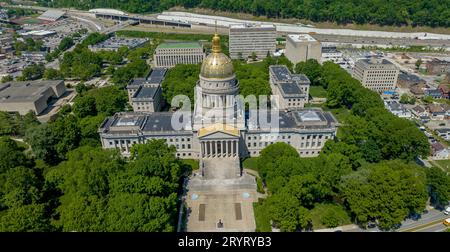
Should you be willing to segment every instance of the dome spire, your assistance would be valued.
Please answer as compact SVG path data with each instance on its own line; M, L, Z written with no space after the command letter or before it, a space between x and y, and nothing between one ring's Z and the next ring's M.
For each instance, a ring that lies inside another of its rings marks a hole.
M221 52L220 39L220 38L217 32L217 19L215 22L215 33L212 40L212 52L215 53L219 53Z

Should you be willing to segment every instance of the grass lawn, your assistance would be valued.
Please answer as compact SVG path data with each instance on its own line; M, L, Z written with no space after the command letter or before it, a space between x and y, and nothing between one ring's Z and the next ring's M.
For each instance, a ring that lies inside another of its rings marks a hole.
M250 157L246 159L243 162L243 168L245 169L249 169L253 170L258 171L257 168L257 161L258 157Z
M313 228L314 230L321 229L330 228L328 227L322 223L321 219L326 219L326 216L330 217L330 215L333 216L338 226L347 225L352 223L350 217L340 205L331 204L327 204L323 203L324 204L318 204L310 211L311 215ZM331 206L333 210L330 209Z
M327 94L327 91L321 86L310 86L310 88L309 92L312 97L325 98L326 98Z
M272 230L271 231L270 219L267 213L267 208L264 207L262 199L261 201L253 203L254 211L256 226L256 232L271 232Z
M446 160L433 160L440 165L440 166L448 171L450 171L450 160L448 159Z
M339 123L343 123L348 115L350 115L350 110L349 110L345 108L337 108L335 109L323 109L326 110L331 111L334 116L335 116Z
M190 159L181 159L182 163L187 165L191 167L192 171L194 170L198 170L199 168L199 162L198 160Z

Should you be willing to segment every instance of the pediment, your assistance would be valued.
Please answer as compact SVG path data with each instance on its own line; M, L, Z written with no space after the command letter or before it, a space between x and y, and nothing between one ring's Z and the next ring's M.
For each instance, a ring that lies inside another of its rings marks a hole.
M240 137L226 132L219 131L215 131L217 132L212 132L206 135L200 136L199 135L199 139L203 140L212 139L210 140L225 139L236 139Z

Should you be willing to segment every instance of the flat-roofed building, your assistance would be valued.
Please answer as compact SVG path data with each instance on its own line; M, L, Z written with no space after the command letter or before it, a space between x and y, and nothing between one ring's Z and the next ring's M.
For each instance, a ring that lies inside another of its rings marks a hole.
M161 107L161 103L162 91L160 86L153 87L141 86L140 86L135 93L132 98L132 102L133 110L135 111L139 111L152 112L159 111Z
M259 25L239 24L237 25L231 25L229 29L229 47L230 57L233 59L245 59L249 57L254 53L255 53L257 57L261 59L266 58L267 55L273 55L276 49L276 27L273 25Z
M129 101L132 106L134 111L147 112L154 112L158 111L162 108L163 104L161 83L164 79L165 75L167 71L167 68L153 68L151 72L148 77L144 78L136 78L131 81L127 86L128 94Z
M67 91L63 80L47 81L42 81L37 81L5 82L7 83L0 84L0 111L17 112L23 115L32 110L37 116L44 111L49 106L52 99L58 99Z
M38 19L48 21L52 21L52 22L56 21L60 19L66 14L64 11L56 10L48 10L43 13L43 14L38 17Z
M274 65L269 67L269 78L272 91L273 94L279 96L274 102L274 106L280 109L284 109L303 108L305 103L308 103L309 97L309 93L310 81L305 75L301 74L291 74L289 70L286 66L282 65Z
M426 63L426 68L428 73L437 75L444 74L450 72L450 61L440 60L435 58L430 61Z
M112 51L118 51L120 47L125 47L131 50L132 49L139 47L143 45L150 40L147 38L133 38L115 37L111 37L104 41L94 45L89 45L89 49L94 52L103 50Z
M202 62L205 56L202 46L197 42L172 42L170 43L163 43L158 46L155 51L154 56L154 62L155 66L160 67L173 67L178 64L197 64Z
M370 59L362 59L356 62L352 75L353 77L361 82L363 86L372 90L380 93L384 91L390 91L394 90L396 85L399 73L399 69L391 62L385 59L372 58Z
M308 34L288 34L286 40L286 44L285 55L291 62L295 64L306 61L309 59L316 59L319 63L321 60L322 52L321 47L321 43Z

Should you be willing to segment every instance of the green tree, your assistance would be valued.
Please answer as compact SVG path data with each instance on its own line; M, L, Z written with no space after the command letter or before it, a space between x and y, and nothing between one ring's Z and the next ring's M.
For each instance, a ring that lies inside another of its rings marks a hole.
M422 100L425 104L429 104L433 103L434 99L430 96L424 96L422 99Z
M308 77L311 82L311 85L320 85L321 65L314 59L309 59L305 62L299 62L295 67L295 69L296 73L300 73L304 74Z
M72 38L70 37L64 37L61 41L59 45L58 46L58 50L60 51L64 51L68 49L74 45L74 42Z
M422 64L422 60L420 59L418 59L415 63L416 69L419 69L421 64Z
M57 168L50 170L46 175L46 179L47 183L52 184L62 193L59 199L60 203L56 211L61 217L57 225L65 231L105 231L104 220L107 207L107 197L110 191L109 184L109 179L114 173L123 168L123 162L119 153L114 150L105 150L88 146L84 146L67 153L67 160L59 164Z
M24 153L23 154L23 149L18 146L16 142L7 137L0 137L0 174L2 174L6 172L10 169L18 166L22 166L27 165L28 161Z
M81 130L81 137L82 139L80 143L81 146L87 145L96 146L100 146L100 139L99 135L97 131L100 125L104 120L107 117L103 114L99 114L95 116L88 116L79 120L79 126Z
M351 223L350 217L343 207L337 204L329 203L321 203L315 205L311 211L311 215L317 217L321 225L323 225L328 228L333 228Z
M61 72L55 69L51 68L47 69L46 69L43 75L43 78L47 80L57 80L64 79L64 78Z
M87 116L94 116L97 114L96 107L96 102L94 97L90 96L82 96L84 97L80 97L74 102L73 109L74 114L80 118L83 118Z
M130 232L175 232L176 209L176 193L171 194L169 197L152 197L148 195L140 193L118 193L111 198L109 202L107 218L107 230L111 232L115 231Z
M5 232L45 232L52 231L53 229L48 218L46 214L46 206L43 204L32 204L8 209L0 218L0 231Z
M311 215L308 210L300 205L298 199L291 195L287 193L279 193L271 196L267 198L266 206L271 219L281 231L291 232L303 229L307 229L311 224L312 220Z
M13 81L13 77L11 75L7 75L3 77L2 76L1 83L5 83L8 82Z
M193 65L185 64L179 64L169 70L165 78L162 83L162 87L164 91L163 94L166 104L171 104L172 99L177 95L183 94L188 96L191 101L195 100L194 99L194 88L198 79L200 72L200 64Z
M380 228L385 229L389 229L393 228L397 225L410 213L420 213L424 209L427 199L426 180L424 172L421 168L414 165L405 164L400 161L388 161L377 164L365 166L361 168L357 172L344 176L340 187L343 198L348 207L358 222L363 224L371 220L378 220Z
M22 74L18 79L22 81L33 80L39 79L43 77L45 69L45 67L42 63L36 64L34 63L29 66L25 67L22 72Z
M33 169L24 167L16 167L8 170L5 175L5 182L2 186L1 190L2 194L2 203L9 208L22 207L20 206L28 205L34 203L38 203L41 196L40 191L40 180Z
M447 205L450 198L450 177L443 171L436 167L431 168L426 170L427 179L427 183L430 188L431 202L436 205L441 207Z

